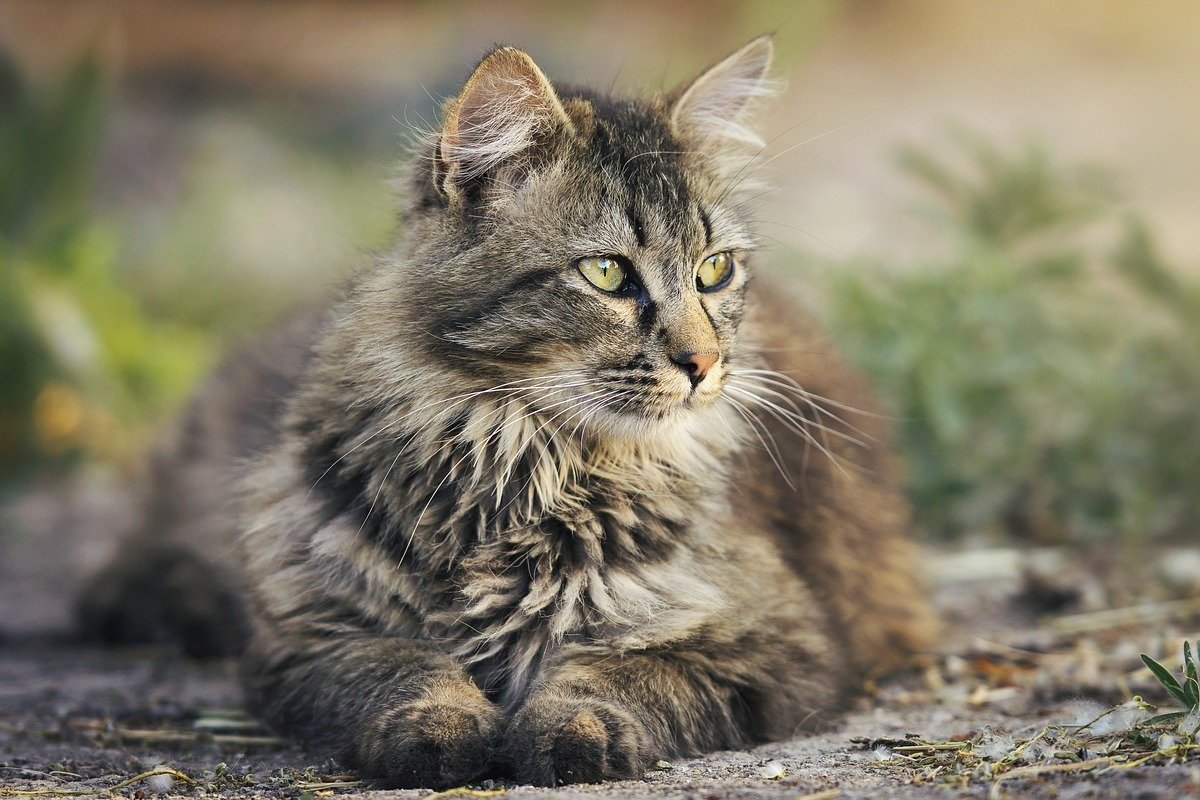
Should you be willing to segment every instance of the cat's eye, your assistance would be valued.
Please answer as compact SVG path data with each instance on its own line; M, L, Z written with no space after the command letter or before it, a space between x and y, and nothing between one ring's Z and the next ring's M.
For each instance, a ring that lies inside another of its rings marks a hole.
M697 272L697 286L702 291L710 291L722 287L732 276L734 268L734 260L732 254L728 252L720 252L707 257L701 264Z
M617 293L626 286L629 275L625 267L615 259L607 257L587 257L580 259L577 263L577 267L581 274L592 284L603 291Z

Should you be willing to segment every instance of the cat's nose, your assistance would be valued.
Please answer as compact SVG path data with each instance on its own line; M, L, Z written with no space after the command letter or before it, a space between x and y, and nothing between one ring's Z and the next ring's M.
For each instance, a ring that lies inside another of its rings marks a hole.
M720 358L718 352L700 352L686 351L670 356L673 362L686 372L693 388L697 387Z

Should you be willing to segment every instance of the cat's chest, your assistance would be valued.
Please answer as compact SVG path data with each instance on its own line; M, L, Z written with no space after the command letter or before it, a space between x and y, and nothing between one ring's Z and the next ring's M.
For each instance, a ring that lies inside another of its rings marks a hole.
M455 651L482 684L508 704L519 703L542 664L567 645L633 648L683 634L720 605L720 595L695 547L693 523L669 513L663 515L641 505L614 513L608 507L549 517L532 525L501 532L467 552L454 575L451 607L437 615L438 634L453 641Z

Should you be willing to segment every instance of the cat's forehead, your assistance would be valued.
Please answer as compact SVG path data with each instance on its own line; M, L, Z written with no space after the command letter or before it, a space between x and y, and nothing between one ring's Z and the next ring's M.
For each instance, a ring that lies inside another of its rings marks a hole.
M567 96L566 105L587 116L586 135L580 154L587 170L594 177L605 200L619 209L635 228L653 230L671 238L688 237L708 223L700 190L705 185L704 176L690 173L685 148L672 133L661 105L648 100L615 98L579 90Z

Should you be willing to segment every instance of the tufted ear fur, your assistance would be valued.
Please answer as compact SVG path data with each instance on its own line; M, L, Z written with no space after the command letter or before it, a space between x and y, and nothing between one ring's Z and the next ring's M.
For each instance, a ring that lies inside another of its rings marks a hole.
M547 134L571 130L572 124L547 78L526 53L516 48L502 47L487 55L469 77L459 95L447 104L437 152L435 176L439 188L451 197L470 192L472 185L489 178L512 184L528 169L534 148Z
M701 149L719 151L732 144L762 146L761 137L752 126L752 117L757 101L774 93L774 88L767 76L773 55L772 35L767 34L756 38L675 91L669 98L671 105L671 125L674 133L682 139L696 143Z

